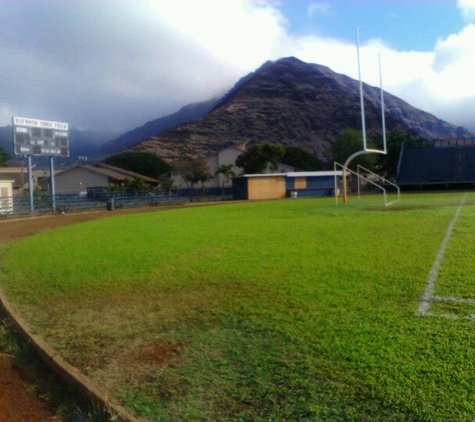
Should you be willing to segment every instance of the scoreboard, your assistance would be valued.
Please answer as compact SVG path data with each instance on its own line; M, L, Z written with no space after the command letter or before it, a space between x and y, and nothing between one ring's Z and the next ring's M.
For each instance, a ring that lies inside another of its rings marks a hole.
M13 131L14 153L18 155L54 156L69 157L69 139L68 124L66 123L19 117L13 117Z

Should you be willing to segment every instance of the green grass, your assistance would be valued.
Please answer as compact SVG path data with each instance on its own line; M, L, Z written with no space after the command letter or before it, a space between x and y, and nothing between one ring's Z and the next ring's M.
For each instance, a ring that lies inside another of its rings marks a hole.
M475 413L474 326L470 320L415 315L437 252L463 195L459 194L404 195L401 202L384 209L379 196L337 207L332 199L308 199L230 204L115 217L58 229L1 247L0 256L2 287L29 324L70 362L80 368L111 394L149 420L352 420L357 421L472 420ZM441 265L435 295L475 299L473 273L475 194L469 194ZM430 313L465 315L466 303L453 310L453 305L433 302Z

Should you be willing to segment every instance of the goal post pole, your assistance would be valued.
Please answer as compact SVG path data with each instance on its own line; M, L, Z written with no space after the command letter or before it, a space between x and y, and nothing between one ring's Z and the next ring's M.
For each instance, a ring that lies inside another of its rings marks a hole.
M386 126L385 123L385 114L384 93L383 88L382 73L381 60L381 56L382 55L378 54L379 66L380 89L381 110L382 126L383 148L384 153L387 153Z
M363 86L361 74L360 56L359 39L359 29L360 28L356 27L356 33L357 55L358 66L359 86L360 99L361 117L362 134L363 142L363 149L366 150L367 143L366 140L366 129L365 124L364 101Z

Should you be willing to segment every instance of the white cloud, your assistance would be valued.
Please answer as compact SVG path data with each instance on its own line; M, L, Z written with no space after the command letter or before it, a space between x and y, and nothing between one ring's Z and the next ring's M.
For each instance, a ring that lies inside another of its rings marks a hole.
M285 33L285 18L275 7L262 3L240 0L202 0L198 2L186 0L174 0L173 2L160 0L150 0L150 4L161 21L171 26L187 39L192 40L201 53L207 53L225 62L246 68L255 65L256 61L264 61L271 52L274 46Z
M241 77L275 55L275 47L284 43L286 22L282 14L270 4L243 0L199 0L137 0L133 2L112 0L63 2L59 0L50 0L46 2L13 2L2 5L0 47L6 69L0 82L1 94L11 93L0 97L0 110L13 101L16 114L25 115L25 111L38 109L39 118L62 119L81 126L88 124L77 120L87 118L89 107L89 115L98 121L104 116L104 125L124 130L177 109L190 102L206 100L215 95L223 94ZM38 103L38 90L43 92L42 104ZM7 116L0 116L3 125Z
M460 10L462 14L462 15L466 22L473 22L475 19L475 0L457 0L457 6Z
M174 111L190 102L207 100L213 96L223 94L239 79L269 60L290 56L309 62L321 64L354 78L358 77L356 47L354 43L311 35L301 36L291 35L286 18L279 9L278 0L136 0L132 1L104 0L100 2L48 0L43 2L3 2L0 17L0 49L2 53L2 77L0 81L0 125L9 124L12 114L69 122L73 126L126 130ZM475 27L469 24L459 32L437 42L434 51L420 52L403 52L392 49L384 40L373 39L360 46L363 81L379 86L378 54L381 54L384 88L418 107L458 124L469 124L472 116L464 115L468 103L475 105L475 84L470 83L475 70ZM465 15L475 10L475 0L458 0L458 6ZM327 2L315 2L310 5L311 13L323 13L328 10ZM454 109L463 104L458 115Z
M437 70L443 70L446 66L457 65L468 56L472 59L474 50L473 48L475 41L475 24L469 24L459 32L456 34L452 34L445 39L439 39L435 47L436 59L437 60L436 65Z

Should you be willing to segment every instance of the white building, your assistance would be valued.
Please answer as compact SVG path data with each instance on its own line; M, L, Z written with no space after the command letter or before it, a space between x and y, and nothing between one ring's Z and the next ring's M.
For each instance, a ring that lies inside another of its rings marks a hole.
M9 214L13 212L13 200L12 195L13 195L12 191L13 181L11 180L0 180L0 215L5 214Z
M207 171L213 178L205 184L206 187L211 188L219 188L223 187L223 175L221 174L216 175L216 172L219 166L233 164L233 171L236 176L242 173L242 169L235 166L235 162L238 157L246 151L246 144L244 144L224 149L213 155L203 159L207 167ZM177 172L172 172L171 177L174 187L182 189L188 187L182 176ZM225 185L225 187L232 187L232 180L229 180Z
M82 194L86 193L88 189L99 188L105 188L112 184L121 185L127 179L132 180L137 178L141 178L152 186L156 186L160 183L158 180L132 172L115 167L102 164L98 164L97 166L79 165L73 167L55 174L55 189L57 193L75 193Z
M207 171L213 178L204 184L208 188L223 188L223 184L225 188L231 188L233 184L232 179L225 181L223 174L216 174L217 169L222 165L231 165L233 166L232 170L236 177L242 175L244 172L242 168L235 165L236 159L245 152L247 151L246 147L247 143L242 143L232 147L226 148L211 156L204 158L204 160L207 166ZM173 186L179 188L187 188L188 186L179 173L173 172L171 176L173 182ZM294 168L285 164L279 164L278 169L279 172L292 172L296 170ZM267 169L266 173L271 173L271 171Z

